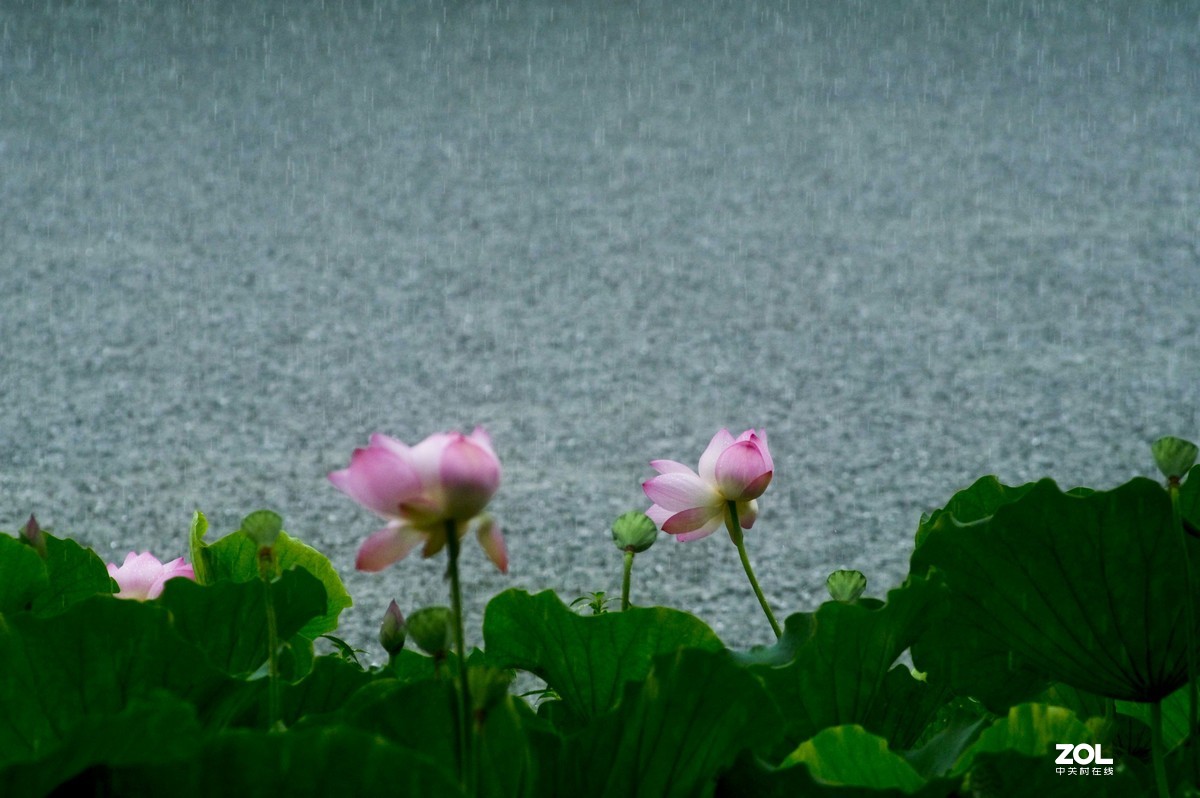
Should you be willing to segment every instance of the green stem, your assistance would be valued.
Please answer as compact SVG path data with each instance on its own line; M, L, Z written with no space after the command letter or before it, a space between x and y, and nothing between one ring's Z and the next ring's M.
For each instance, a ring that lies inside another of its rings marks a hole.
M273 547L265 545L258 550L257 557L258 572L263 585L268 644L268 730L282 729L281 712L281 688L279 658L279 640L277 618L272 587L276 572L276 566Z
M274 605L272 585L267 580L264 584L265 603L267 624L269 654L269 702L268 709L269 729L274 730L281 721L281 688L278 650L279 645L277 619Z
M631 576L635 553L631 550L627 549L624 554L624 570L623 577L621 607L622 611L629 609L630 603Z
M1165 768L1162 733L1162 716L1161 701L1156 701L1150 705L1151 717L1151 737L1153 765L1159 798L1169 798L1169 792Z
M740 525L737 508L735 500L727 502L728 512L725 517L725 523L731 539L737 548L742 564L757 598L777 638L782 636L781 629L775 618L755 576L744 545L744 535Z
M1187 542L1187 534L1183 527L1180 503L1180 487L1178 478L1172 477L1168 483L1168 490L1171 498L1173 522L1182 546L1185 575L1185 640L1187 648L1187 659L1189 706L1188 741L1194 749L1198 725L1198 707L1197 684L1198 671L1196 659L1194 588L1194 580ZM1200 758L1193 749L1190 757L1192 765L1192 781L1200 785Z
M458 717L460 782L464 787L467 796L474 795L474 774L472 750L471 717L471 700L469 686L460 582L458 568L458 558L460 550L457 522L450 518L446 523L447 546L449 558L448 575L451 585L451 600L454 623L455 642L459 659L458 668L460 681L459 700L460 704Z

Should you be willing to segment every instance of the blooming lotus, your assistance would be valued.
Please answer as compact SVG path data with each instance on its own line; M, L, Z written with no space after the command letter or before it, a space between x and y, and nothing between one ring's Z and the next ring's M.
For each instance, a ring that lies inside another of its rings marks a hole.
M349 467L327 475L333 485L363 506L388 521L387 525L370 536L359 549L355 566L362 571L378 571L403 558L423 543L423 556L429 558L447 545L447 529L452 526L460 539L473 526L481 546L500 571L507 573L507 551L498 523L482 512L499 486L501 469L487 432L478 426L469 436L456 432L434 434L412 447L383 434L373 434L368 447L354 450Z
M684 464L670 460L655 460L650 463L660 474L642 484L644 492L653 503L646 513L663 531L677 536L680 541L696 540L709 535L728 520L733 522L728 503L734 502L741 527L751 528L757 516L757 499L765 491L773 476L773 462L768 447L765 431L747 430L735 439L727 429L721 429L713 438L699 460L698 473Z
M112 563L107 564L108 573L119 585L120 591L114 595L118 598L144 600L157 598L162 592L166 581L176 577L196 580L192 566L185 563L182 557L166 563L161 562L149 552L140 553L130 552L120 567Z

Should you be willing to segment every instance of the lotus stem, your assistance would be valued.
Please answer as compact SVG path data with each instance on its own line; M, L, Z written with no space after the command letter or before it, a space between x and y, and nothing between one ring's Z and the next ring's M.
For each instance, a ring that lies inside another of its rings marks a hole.
M782 636L782 631L774 616L765 596L756 578L744 545L744 535L740 525L736 501L729 501L727 505L728 509L725 519L728 532L739 553L742 564L757 598L768 620L777 639Z
M273 599L273 592L269 582L264 585L269 652L269 728L274 729L281 721L281 692L278 648L279 644L276 614Z
M458 566L458 558L460 550L457 523L454 519L448 519L445 528L449 561L447 573L451 588L451 603L454 620L454 633L459 662L459 705L458 722L460 781L469 797L474 794L471 725L471 701L468 675L461 593Z
M622 588L621 611L629 610L630 604L631 576L635 553L631 550L627 549L624 553L624 567Z
M1159 798L1170 798L1164 760L1162 729L1162 715L1161 700L1153 702L1150 706L1151 718L1151 740L1153 765L1158 794Z
M263 584L268 643L268 730L276 730L281 724L281 685L280 680L278 627L272 587L273 555L270 549L263 549L259 555L260 574Z
M1187 543L1187 534L1183 527L1180 503L1180 483L1178 477L1171 477L1168 482L1168 491L1171 499L1173 523L1179 537L1183 555L1185 578L1185 643L1187 647L1186 659L1188 678L1189 709L1187 737L1194 750L1198 725L1198 713L1196 645L1195 636L1194 580ZM1200 756L1193 750L1190 757L1192 768L1192 781L1200 785Z

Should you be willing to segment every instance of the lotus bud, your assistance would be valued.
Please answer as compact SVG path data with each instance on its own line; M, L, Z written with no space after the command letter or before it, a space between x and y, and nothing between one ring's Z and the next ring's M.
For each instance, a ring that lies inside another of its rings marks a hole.
M20 537L25 543L33 548L45 560L47 556L47 547L45 534L32 513L28 521L20 530Z
M451 648L454 617L450 608L438 606L419 609L409 617L407 625L408 634L420 649L441 660Z
M379 640L382 646L389 655L394 657L402 650L406 642L407 632L406 622L396 602L392 600L385 612L379 633Z
M845 603L853 603L862 595L867 584L867 579L862 573L856 570L839 570L832 573L827 579L826 586L832 598L837 601Z
M643 552L653 545L658 535L658 528L652 519L643 512L639 511L631 511L619 516L612 525L612 536L614 544L621 550L637 553Z
M1196 462L1199 451L1195 444L1179 438L1168 436L1157 439L1151 446L1153 455L1159 469L1168 480L1177 480L1185 475Z

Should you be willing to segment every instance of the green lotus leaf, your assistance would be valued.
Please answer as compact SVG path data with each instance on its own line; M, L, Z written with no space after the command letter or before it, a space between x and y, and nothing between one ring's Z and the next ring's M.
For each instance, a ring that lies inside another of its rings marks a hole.
M1002 506L990 517L964 526L948 514L940 517L912 558L912 574L923 574L934 568L955 602L940 632L967 642L990 639L992 652L999 646L1053 680L1110 698L1147 702L1159 700L1179 688L1186 678L1183 591L1185 582L1183 540L1172 522L1171 504L1164 488L1141 477L1113 490L1082 496L1065 495L1050 479L1038 483L1016 502ZM1200 542L1188 537L1188 554L1194 562L1200 555Z
M259 580L258 561L258 547L249 536L239 533L230 534L209 545L203 540L208 528L207 520L198 511L193 519L191 543L193 565L199 584L211 584L219 581L246 582ZM284 532L279 532L273 547L277 568L281 573L292 568L303 568L322 582L326 595L326 610L308 622L299 632L307 638L313 639L336 630L341 611L351 606L352 601L339 576L329 560L321 553ZM247 522L257 526L270 525L270 517L279 518L272 513L259 511L247 517Z
M210 737L188 762L167 767L121 769L106 775L107 785L116 795L165 796L172 798L228 798L232 796L287 796L291 798L326 798L337 795L404 796L427 798L462 798L463 793L453 779L418 753L400 747L384 738L342 725L292 731L283 734L243 730L229 731Z
M1002 506L1017 501L1032 489L1036 483L1027 483L1017 486L1004 485L995 476L989 475L980 478L969 487L956 493L944 507L923 515L916 536L916 546L920 546L933 528L943 516L949 515L963 525L992 516ZM1067 491L1067 495L1084 496L1094 493L1091 488L1076 487Z
M914 666L946 683L955 695L974 697L993 713L1003 716L1012 705L1032 701L1047 688L1051 680L1017 656L1004 642L996 638L987 627L978 627L965 620L961 606L969 600L947 589L940 574L934 573L924 581L937 590L938 599L931 607L931 613L939 620L928 625L923 635L913 644L911 652ZM924 578L910 575L909 582L920 581Z
M25 613L7 617L0 624L0 718L0 766L39 760L58 748L82 744L77 734L87 735L86 728L102 730L112 717L117 725L136 700L165 691L195 706L201 724L209 728L227 722L251 697L256 687L232 680L213 667L199 650L182 639L173 628L169 613L155 602L142 602L97 596L74 604L61 614L43 618Z
M1163 741L1165 749L1169 750L1180 744L1187 736L1189 705L1188 689L1186 685L1162 700L1161 704ZM1119 713L1136 719L1149 727L1151 720L1151 708L1149 704L1123 701L1116 701L1116 708Z
M667 608L632 608L623 612L581 617L569 609L551 590L534 595L512 588L491 599L486 609L483 627L488 662L496 667L527 670L541 677L581 719L599 716L615 706L624 684L646 678L655 656L683 648L698 648L716 652L724 647L713 631L692 615Z
M189 757L202 741L202 732L193 706L165 691L151 691L132 699L125 707L112 714L82 716L65 731L60 744L50 748L35 759L0 768L0 794L12 797L45 795L92 767L104 769L141 764L147 765L177 762ZM70 794L71 790L64 788L58 794Z
M46 548L45 563L49 581L47 590L35 599L32 610L40 614L56 613L77 602L97 594L110 595L112 582L105 563L94 551L81 546L73 540L58 538L50 534L42 532Z
M912 794L925 786L925 780L900 756L888 749L887 740L874 735L857 725L840 725L825 729L811 739L803 743L784 760L781 766L786 767L803 763L818 782L834 785L843 785L876 789L899 790L906 794Z
M1191 468L1181 484L1179 491L1180 509L1183 520L1190 526L1190 532L1194 535L1200 534L1200 464Z
M843 784L828 784L817 780L804 763L782 768L772 768L745 751L730 769L720 777L715 795L719 798L795 798L799 796L828 796L832 798L910 798L949 798L958 794L959 779L936 779L925 784L919 789L911 793L897 787L881 789ZM839 769L844 766L835 750L832 762L826 765L831 769ZM894 765L891 759L895 754L887 751L887 761ZM869 748L863 754L871 756ZM852 773L848 778L855 778Z
M807 637L795 640L794 659L782 667L753 666L752 670L763 682L785 716L786 736L793 746L828 727L857 724L888 739L897 750L911 746L950 694L942 682L917 679L898 659L938 618L931 608L938 595L925 583L917 580L890 592L886 604L864 600L854 603L827 601L812 615L791 616L786 624L789 631L807 631Z
M216 667L233 676L246 676L258 670L268 659L266 607L266 587L260 578L249 582L221 582L203 586L186 579L167 580L159 600L172 614L176 628L182 636L204 652ZM279 640L286 640L299 632L326 610L326 597L322 582L304 569L298 568L284 572L270 587L274 604Z
M457 736L455 687L451 681L428 681L405 684L386 678L373 681L356 691L348 700L337 716L339 722L384 738L403 748L417 752L452 776L457 773L455 748Z
M777 710L759 682L745 669L738 666L727 653L685 648L657 658L643 683L627 682L618 708L554 745L553 737L535 735L539 765L538 795L551 796L583 795L610 798L629 796L660 796L676 798L704 795L713 779L732 763L741 749L765 749L777 743L783 726Z
M1048 765L1059 755L1054 744L1061 743L1079 744L1095 742L1090 729L1069 709L1054 705L1029 703L1012 707L1006 716L998 719L982 731L978 738L960 757L954 768L956 774L966 773L977 756L984 753L1012 752L1032 757L1043 757Z
M36 598L49 590L49 581L46 564L33 548L8 535L0 534L0 614L8 614L31 609Z

